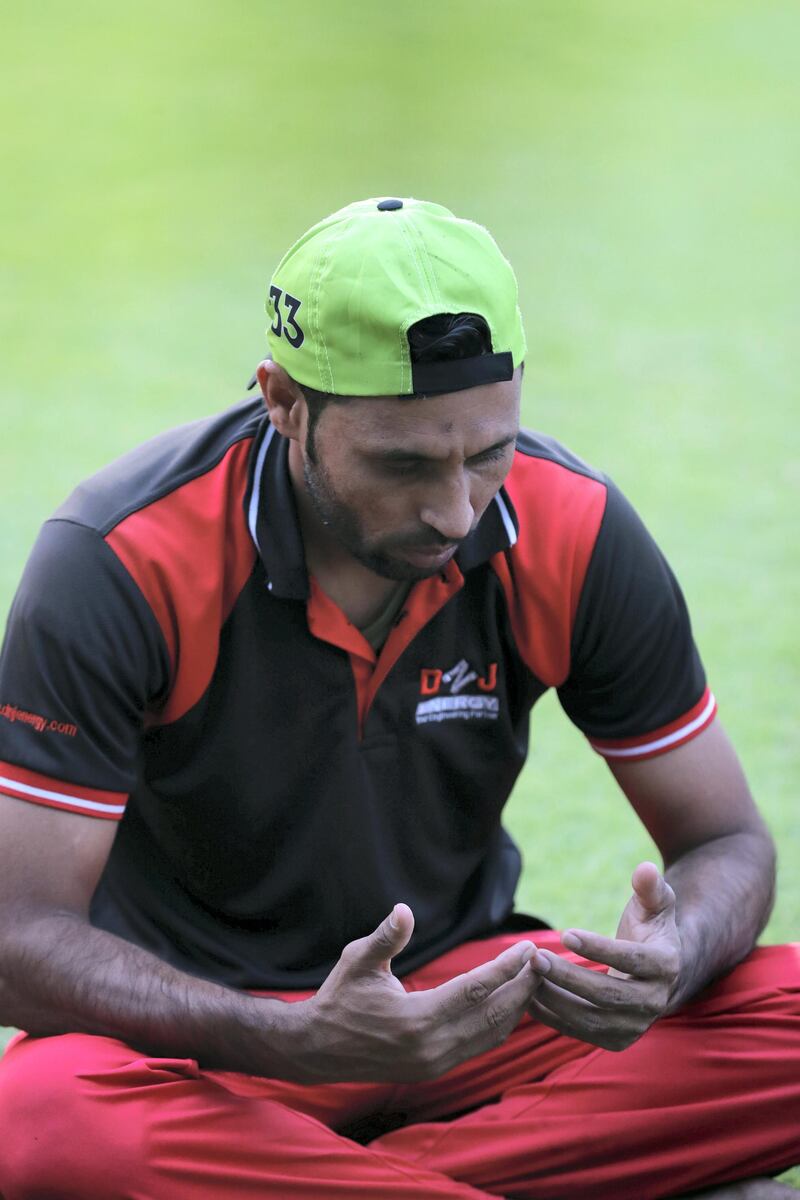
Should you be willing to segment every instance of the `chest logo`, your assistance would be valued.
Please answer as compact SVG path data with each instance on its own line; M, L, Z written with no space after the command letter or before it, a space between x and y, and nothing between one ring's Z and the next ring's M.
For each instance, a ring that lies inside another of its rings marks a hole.
M420 675L420 696L425 698L416 703L415 724L437 723L448 720L496 720L499 714L499 698L492 694L497 688L497 662L490 663L485 675L481 675L463 658L447 671L436 668L422 668ZM478 691L466 691L472 684Z

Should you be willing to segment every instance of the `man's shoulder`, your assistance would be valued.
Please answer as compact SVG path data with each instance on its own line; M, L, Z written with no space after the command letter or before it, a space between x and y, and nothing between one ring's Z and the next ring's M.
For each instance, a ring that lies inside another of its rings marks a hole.
M258 400L249 398L222 412L163 432L128 452L79 484L54 515L56 519L86 526L105 536L132 515L157 503L211 473L233 469L238 473L246 470L249 447L265 420L263 404Z
M543 479L561 480L563 486L586 487L579 481L586 480L606 488L609 481L603 472L592 466L554 437L538 431L522 429L517 437L514 460L511 474L523 478L536 476Z
M590 465L554 438L538 432L522 430L518 436L513 464L505 483L505 488L513 504L519 525L521 543L532 537L541 552L543 541L577 538L593 541L605 513L612 485L605 474Z

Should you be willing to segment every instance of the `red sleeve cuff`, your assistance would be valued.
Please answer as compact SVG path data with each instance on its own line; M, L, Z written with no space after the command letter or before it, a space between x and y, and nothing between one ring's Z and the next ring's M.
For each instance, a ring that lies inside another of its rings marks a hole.
M669 724L640 736L629 738L604 740L589 738L590 746L601 755L609 759L624 759L628 761L635 761L657 756L672 750L694 738L710 725L717 712L716 699L707 687L702 697L687 713Z
M0 791L13 797L44 805L91 816L115 820L122 819L128 794L90 788L51 778L12 764L0 761Z

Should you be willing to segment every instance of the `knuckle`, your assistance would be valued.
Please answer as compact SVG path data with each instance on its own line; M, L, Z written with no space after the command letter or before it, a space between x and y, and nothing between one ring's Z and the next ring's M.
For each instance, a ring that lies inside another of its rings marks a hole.
M630 998L627 992L618 986L611 986L606 989L603 999L611 1007L618 1008L627 1007L630 1003Z
M664 1006L661 996L652 995L643 1000L640 1004L640 1010L642 1014L647 1020L648 1025L663 1012Z
M646 973L648 965L648 958L642 951L637 949L630 952L630 962L629 973L635 976L641 976Z
M670 989L666 983L659 983L651 988L642 998L639 1009L646 1021L648 1027L657 1017L663 1014L669 1000Z
M492 1006L486 1012L486 1022L492 1043L498 1045L504 1041L510 1031L510 1016L508 1010L501 1006Z
M468 1003L472 1005L478 1005L484 1002L488 998L491 993L487 985L478 979L472 979L468 981L465 990L465 996Z
M605 1038L611 1038L615 1037L614 1031L609 1031L606 1019L604 1017L590 1013L584 1016L583 1023L586 1029L592 1036L593 1040L599 1040Z
M680 955L676 948L671 948L664 952L663 965L665 973L671 978L677 977L680 967Z

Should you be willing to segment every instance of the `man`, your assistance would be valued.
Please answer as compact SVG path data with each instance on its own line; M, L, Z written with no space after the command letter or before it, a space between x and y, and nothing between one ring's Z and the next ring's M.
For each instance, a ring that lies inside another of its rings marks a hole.
M799 1157L800 960L794 946L751 951L771 904L774 851L714 710L678 586L638 518L609 482L549 439L518 431L524 340L513 273L486 231L434 204L388 199L354 204L311 229L279 263L269 290L271 356L256 371L263 399L151 441L80 487L41 532L12 609L2 661L0 1020L26 1028L0 1068L3 1197L434 1197L658 1197L782 1170ZM549 686L609 766L657 844L667 869L640 863L616 939L578 930L558 935L512 912L520 855L500 824L502 808L525 758L530 707ZM763 1177L735 1195L773 1196L786 1190Z

